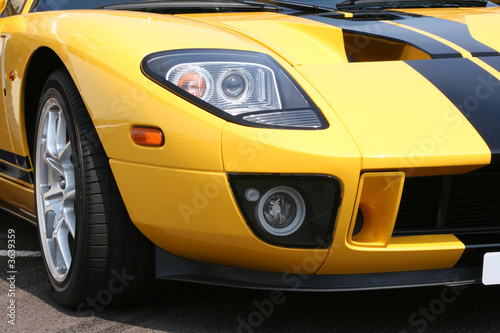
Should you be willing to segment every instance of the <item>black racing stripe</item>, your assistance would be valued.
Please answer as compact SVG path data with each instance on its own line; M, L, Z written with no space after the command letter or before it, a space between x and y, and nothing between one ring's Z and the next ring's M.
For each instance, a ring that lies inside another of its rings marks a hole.
M492 232L472 235L455 235L465 246L465 250L461 257L454 267L462 267L483 266L483 259L485 254L491 252L500 252L500 234L497 230L496 232Z
M462 56L460 52L432 38L414 31L388 23L377 21L372 21L368 22L343 20L330 16L326 15L308 15L304 17L315 21L335 26L342 29L347 32L370 36L397 41L402 43L411 45L429 54L433 59L444 58L461 58ZM408 19L404 19L397 22L404 24Z
M491 164L500 164L500 81L483 69L468 59L457 59L418 60L404 61L421 74L443 93L464 115L482 137L489 147L492 154Z
M500 57L484 57L479 59L486 63L500 72Z
M432 17L420 17L414 18L408 18L400 22L401 24L416 28L445 39L463 48L471 53L474 57L487 56L499 56L500 54L498 51L480 42L473 37L470 32L467 25L462 23L451 21L444 19Z

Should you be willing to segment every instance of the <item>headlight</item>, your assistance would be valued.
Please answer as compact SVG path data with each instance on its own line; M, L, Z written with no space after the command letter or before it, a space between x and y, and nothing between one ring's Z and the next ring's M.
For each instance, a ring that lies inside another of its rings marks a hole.
M306 129L322 129L328 127L328 123L317 107L301 88L277 62L268 55L254 52L230 50L190 49L154 53L145 57L142 63L142 69L146 76L173 92L206 110L229 121L249 126L260 127Z

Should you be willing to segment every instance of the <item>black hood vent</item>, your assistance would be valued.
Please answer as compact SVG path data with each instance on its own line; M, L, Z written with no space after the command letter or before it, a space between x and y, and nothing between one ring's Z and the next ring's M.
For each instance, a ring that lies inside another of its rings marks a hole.
M364 22L375 21L390 21L401 20L405 19L405 15L400 15L388 12L354 12L352 17L347 17L343 14L339 13L323 14L320 16L347 21L360 21ZM414 15L410 15L413 17Z

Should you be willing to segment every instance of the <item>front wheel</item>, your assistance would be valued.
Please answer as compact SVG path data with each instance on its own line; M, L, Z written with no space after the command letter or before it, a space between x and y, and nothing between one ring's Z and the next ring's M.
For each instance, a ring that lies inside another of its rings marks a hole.
M40 240L44 261L55 297L60 304L82 311L95 311L111 305L130 305L148 297L154 285L154 249L152 243L142 235L129 219L112 174L107 157L89 115L74 83L66 70L58 69L50 75L44 86L38 109L34 148L35 199Z

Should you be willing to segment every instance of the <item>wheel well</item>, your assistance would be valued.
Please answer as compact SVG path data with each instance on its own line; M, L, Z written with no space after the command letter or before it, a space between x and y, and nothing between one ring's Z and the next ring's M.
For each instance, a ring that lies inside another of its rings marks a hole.
M59 67L64 67L63 63L56 53L50 49L45 47L39 49L32 55L25 79L26 84L25 89L24 112L26 132L30 153L33 146L36 120L38 106L44 84L51 73Z

